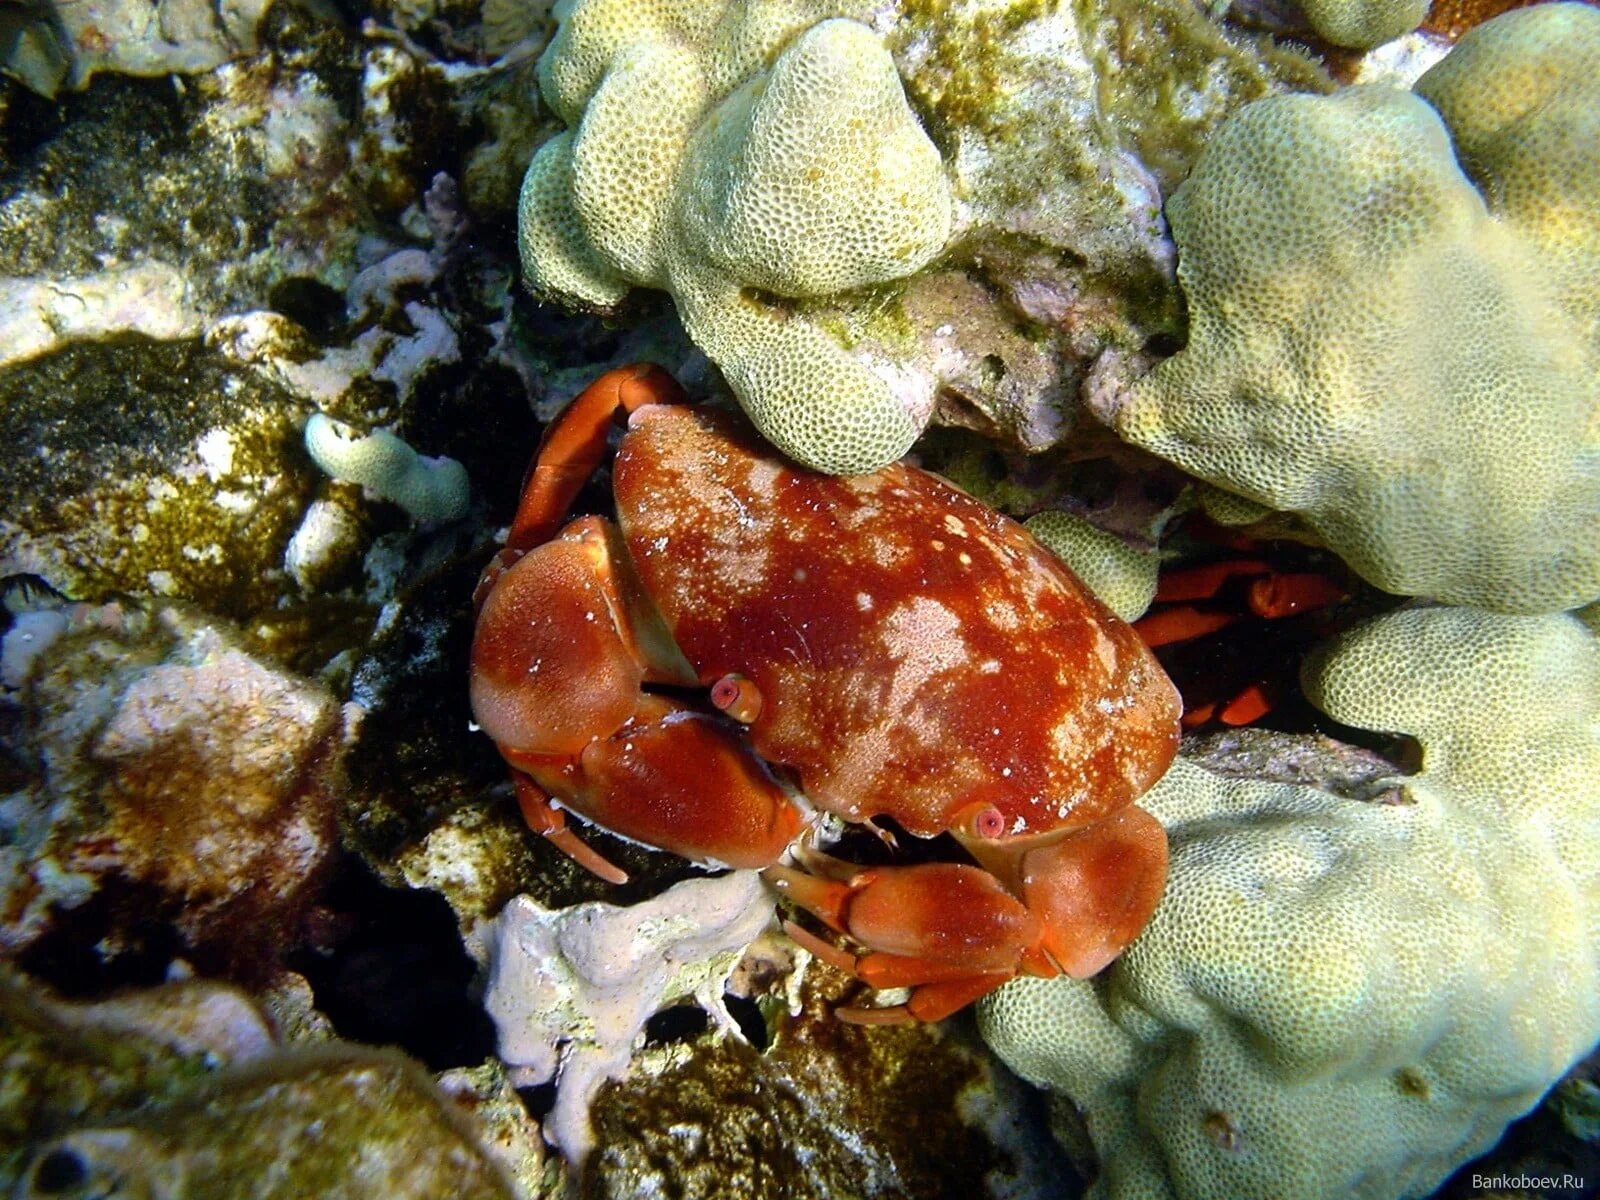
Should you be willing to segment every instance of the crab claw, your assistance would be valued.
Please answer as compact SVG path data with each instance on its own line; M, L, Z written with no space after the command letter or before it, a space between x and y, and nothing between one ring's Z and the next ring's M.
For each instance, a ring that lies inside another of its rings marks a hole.
M888 1008L842 1008L835 1011L839 1018L861 1024L940 1020L1012 978L1042 934L1038 920L983 869L965 864L930 863L862 870L843 883L781 866L768 867L763 876L777 891L869 950L857 958L790 922L784 928L809 951L878 989L908 987L915 989L905 1005Z
M985 866L939 863L866 869L841 878L840 864L819 854L806 856L811 872L780 866L768 867L763 876L776 890L835 930L867 948L858 957L789 922L785 927L791 937L820 958L877 988L912 987L905 1005L883 1008L841 1008L836 1015L858 1024L940 1020L1019 974L1089 976L1104 968L1137 936L1154 910L1164 886L1168 853L1164 829L1147 812L1132 806L1094 824L1042 843L1032 838L1019 846L992 842L981 854Z
M1041 948L1064 974L1077 978L1092 976L1111 963L1139 934L1150 919L1164 890L1168 861L1166 831L1151 814L1132 805L1096 823L1024 852L1018 862L1019 890L1027 906L1045 928Z

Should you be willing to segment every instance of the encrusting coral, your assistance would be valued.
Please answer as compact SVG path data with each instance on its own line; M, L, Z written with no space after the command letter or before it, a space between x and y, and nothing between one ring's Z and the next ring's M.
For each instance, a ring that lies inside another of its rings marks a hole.
M951 201L938 152L912 115L887 48L869 27L847 19L818 20L836 5L726 6L667 2L642 7L629 0L593 0L574 5L540 64L541 90L573 130L547 142L528 169L518 212L524 269L536 291L597 307L613 306L633 284L669 288L690 333L725 372L761 430L785 451L819 469L866 470L903 454L925 420L931 395L909 405L891 370L871 371L808 321L756 297L764 292L791 302L894 280L922 266L941 249L950 231Z
M1193 322L1187 347L1134 386L1114 416L1121 435L1223 489L1293 514L1364 577L1384 590L1513 613L1574 608L1600 595L1600 160L1594 152L1600 109L1600 10L1560 2L1504 14L1474 30L1409 93L1380 86L1351 87L1331 97L1277 96L1249 105L1226 124L1168 205Z
M595 1143L587 1109L597 1090L606 1080L623 1076L648 1018L664 1008L690 998L711 1014L719 1030L737 1035L737 1026L722 1000L725 983L746 949L772 921L771 902L754 872L740 871L716 878L684 880L652 900L626 907L590 902L551 912L526 896L514 897L495 922L485 1006L496 1024L500 1057L512 1068L517 1085L558 1083L556 1102L545 1124L545 1134L573 1164L581 1164Z
M1091 1197L1389 1197L1425 1195L1457 1165L1484 1150L1600 1037L1600 792L1600 647L1586 625L1569 615L1518 616L1435 607L1390 613L1344 634L1305 668L1306 694L1333 718L1364 728L1411 733L1424 749L1420 774L1390 777L1377 801L1348 799L1312 786L1221 775L1183 758L1142 802L1167 825L1172 853L1167 896L1144 934L1106 974L1092 981L1021 979L997 993L980 1014L986 1038L1019 1073L1071 1099L1085 1115L1102 1167Z

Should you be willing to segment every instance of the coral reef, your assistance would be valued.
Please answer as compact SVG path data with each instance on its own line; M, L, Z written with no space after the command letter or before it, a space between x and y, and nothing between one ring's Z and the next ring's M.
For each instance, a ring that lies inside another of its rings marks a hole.
M1597 994L1600 870L1593 839L1600 746L1600 646L1570 615L1509 616L1438 607L1389 613L1345 634L1305 668L1306 693L1333 718L1364 728L1408 733L1422 743L1422 771L1364 785L1358 800L1316 786L1220 774L1183 758L1145 800L1167 825L1173 846L1168 895L1145 934L1099 981L1021 980L996 995L981 1015L987 1039L1017 1071L1066 1095L1083 1111L1102 1167L1092 1196L1418 1196L1501 1135L1600 1035Z
M512 1200L517 1195L502 1168L479 1143L476 1128L416 1066L397 1053L342 1046L289 1051L277 1047L260 1012L240 992L210 984L178 984L92 1005L61 1003L36 985L9 974L0 975L0 1013L8 1085L0 1102L0 1185L20 1199L140 1195L156 1199L278 1200L312 1195L340 1200L431 1200L444 1194L476 1200Z
M552 912L526 896L515 898L499 916L491 950L491 968L485 1003L499 1031L499 1052L519 1084L558 1083L556 1104L545 1124L545 1134L574 1166L582 1163L595 1143L587 1108L601 1084L624 1073L647 1020L659 1010L691 999L711 1014L722 1034L740 1035L722 1000L723 989L744 951L772 921L772 906L755 872L735 872L717 878L682 881L652 900L626 907L592 902Z
M143 888L112 920L102 948L114 954L118 936L166 920L207 960L239 966L267 962L293 938L295 917L307 904L333 846L335 780L344 731L340 708L326 692L246 653L229 630L182 607L110 604L37 611L5 635L5 685L19 696L15 750L24 780L0 805L8 837L0 848L0 946L9 956L29 946L100 892Z
M1600 161L1592 152L1600 100L1600 12L1578 4L1550 4L1508 13L1473 30L1408 93L1384 87L1354 87L1330 97L1275 97L1250 105L1223 128L1167 208L1181 252L1180 276L1193 317L1188 346L1135 386L1114 414L1121 435L1248 501L1292 512L1367 580L1388 591L1516 613L1572 608L1600 596L1600 480L1595 416L1600 400L1600 251Z
M960 3L774 3L746 11L715 0L648 7L589 0L570 6L539 64L542 92L569 129L543 144L525 179L518 218L527 281L543 297L610 311L637 285L668 290L690 334L717 364L761 431L795 459L828 472L865 472L901 455L929 418L941 385L960 400L951 415L982 424L1037 450L1072 426L1079 364L1112 341L1135 346L1176 324L1170 249L1158 226L1159 178L1182 170L1191 146L1233 106L1292 80L1317 87L1316 71L1287 55L1232 45L1187 5L1106 4L1103 11L974 0ZM1147 168L1135 153L1149 148L1159 162Z
M469 495L465 468L453 458L420 455L402 439L383 429L361 435L318 412L306 421L305 446L316 464L336 480L360 484L381 499L394 502L420 523L441 523L459 519L468 511Z
M524 268L537 291L603 308L616 305L632 283L671 287L687 329L729 376L759 428L787 452L823 469L855 472L903 455L928 413L908 407L889 372L857 364L812 324L764 310L746 289L799 300L895 280L925 265L943 246L950 231L951 199L939 156L906 103L892 59L880 38L864 25L841 19L809 24L814 14L771 6L721 22L720 4L678 15L667 6L641 24L633 6L594 0L571 11L540 63L546 100L576 131L548 141L531 164L518 207ZM769 61L770 67L748 83L741 78Z
M1366 49L1391 40L1418 27L1429 9L1429 0L1301 0L1304 12L1316 34L1337 46Z
M1027 530L1067 564L1100 600L1124 621L1132 622L1144 614L1155 597L1159 559L1152 551L1138 547L1072 514L1058 510L1038 514L1024 523Z

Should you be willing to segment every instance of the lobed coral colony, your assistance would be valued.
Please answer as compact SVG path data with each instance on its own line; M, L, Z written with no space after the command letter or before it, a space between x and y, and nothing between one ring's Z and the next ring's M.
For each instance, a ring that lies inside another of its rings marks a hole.
M1188 319L1181 349L1151 370L1109 382L1093 406L1125 440L1182 468L1215 520L1295 529L1377 588L1418 602L1342 634L1305 665L1305 695L1338 722L1417 739L1423 766L1356 800L1322 786L1219 773L1182 756L1146 800L1173 839L1167 893L1146 933L1097 980L1020 978L982 1004L983 1032L1004 1059L1081 1112L1100 1165L1093 1194L1106 1197L1419 1196L1492 1141L1600 1037L1596 772L1600 765L1600 663L1590 627L1565 612L1600 599L1600 125L1600 11L1559 2L1508 13L1477 28L1412 83L1301 90L1234 104L1165 205ZM823 471L858 472L904 452L927 418L930 383L817 317L821 301L935 272L972 217L941 112L907 105L929 95L911 56L891 56L884 10L822 4L654 4L631 23L607 0L573 2L539 67L542 91L569 128L545 144L527 175L519 220L526 277L540 295L610 311L636 286L662 288L759 429L789 455ZM1151 602L1157 556L1056 511L1029 523L1131 620ZM1340 46L1371 47L1414 28L1426 6L1307 3L1309 27ZM1026 102L1013 93L978 104L968 122L998 121ZM972 4L951 6L950 25L971 21ZM1008 9L1012 33L1038 17Z
M1592 1085L1600 988L1600 0L712 0L365 0L361 28L261 0L29 0L0 20L0 425L6 512L0 515L0 1059L0 1194L392 1196L1078 1195L1055 1145L1006 1132L1025 1090L995 1060L1050 1094L1051 1125L1097 1200L1398 1200L1428 1196L1552 1091ZM1212 732L1234 708L1181 699L1244 660L1278 660L1281 728ZM1159 647L1200 571L1233 650ZM1256 594L1293 570L1321 606L1294 626ZM932 1024L974 1002L984 1046Z

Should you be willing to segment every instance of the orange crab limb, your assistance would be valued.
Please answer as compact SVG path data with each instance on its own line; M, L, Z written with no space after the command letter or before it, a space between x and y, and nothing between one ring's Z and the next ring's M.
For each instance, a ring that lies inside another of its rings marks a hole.
M666 370L652 364L635 365L610 370L590 385L547 426L506 542L507 550L526 550L550 539L568 519L570 506L605 454L608 427L618 413L629 414L648 404L686 402L685 392Z
M613 884L623 884L629 880L628 874L589 846L567 827L564 813L552 804L548 795L525 774L513 771L513 780L519 807L530 829L544 837L570 858L596 876Z
M1251 684L1238 693L1218 714L1218 719L1224 724L1232 726L1247 725L1259 719L1272 709L1273 702L1265 687L1260 684Z
M1234 614L1204 611L1190 606L1181 606L1149 615L1135 622L1133 628L1148 648L1154 648L1202 636L1219 630L1235 622L1239 618Z
M1146 811L1132 805L1106 819L1024 853L1019 864L1022 898L1043 927L1042 947L1063 973L1084 979L1103 969L1133 941L1151 917L1164 889L1168 857L1167 839L1162 825Z
M1037 918L987 871L967 864L929 863L861 870L845 883L780 866L769 867L763 875L780 893L868 949L856 957L791 924L785 926L797 942L827 962L856 976L874 988L913 987L914 993L906 1005L889 1009L844 1009L838 1013L841 1019L875 1023L906 1020L938 1020L995 988L1026 966L1050 975L1055 969L1033 951L1044 935Z
M877 1008L861 1007L842 1007L835 1010L835 1017L848 1023L868 1025L899 1024L942 1020L993 991L1013 977L1008 971L967 977L963 979L928 984L916 988L904 1005Z
M1326 576L1314 573L1291 573L1273 575L1253 581L1249 590L1249 607L1254 614L1262 618L1277 619L1313 609L1327 606L1345 598L1346 592Z
M1229 579L1241 575L1258 575L1270 573L1271 568L1265 561L1251 560L1229 560L1180 569L1162 575L1159 579L1154 601L1160 603L1201 600L1215 596Z

